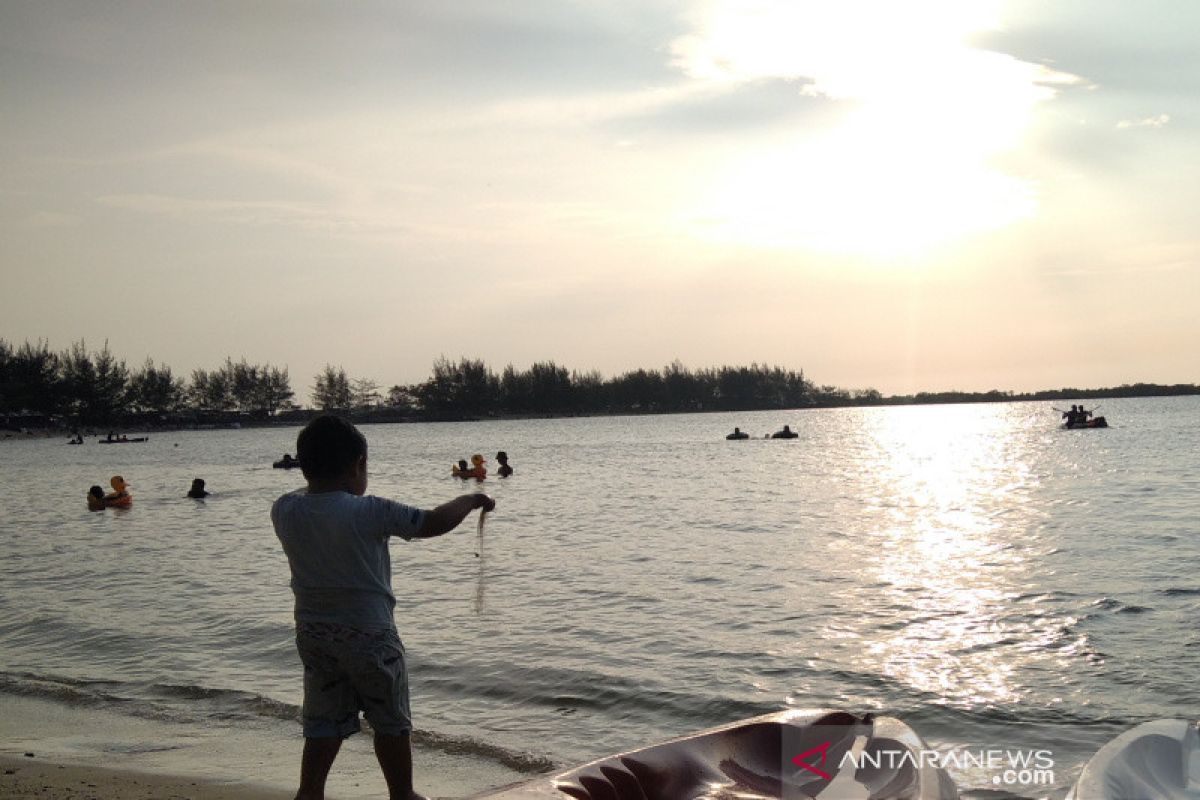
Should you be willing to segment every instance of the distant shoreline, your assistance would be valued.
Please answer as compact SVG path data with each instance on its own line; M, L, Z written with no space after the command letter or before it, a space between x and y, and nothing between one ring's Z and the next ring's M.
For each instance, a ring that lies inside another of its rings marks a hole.
M629 416L650 416L691 413L717 414L771 412L788 413L813 409L921 405L945 405L1012 402L1066 402L1070 401L1188 396L1200 395L1200 386L1192 384L1136 384L1114 388L1045 390L1027 393L1001 392L997 390L982 393L960 392L923 392L912 395L841 399L829 402L815 401L808 405L792 408L699 409L689 410L618 410L606 413L586 412L571 413L501 414L485 416L444 417L407 414L383 408L363 412L309 409L292 410L267 419L231 412L224 415L211 415L205 420L187 419L131 422L125 425L112 425L113 433L134 437L186 431L227 430L244 428L297 427L323 413L339 413L360 424L384 424L505 421L517 420L591 418ZM56 418L10 416L0 419L0 441L68 437L80 429L86 445L90 440L107 438L107 427L102 434L95 426L75 426Z

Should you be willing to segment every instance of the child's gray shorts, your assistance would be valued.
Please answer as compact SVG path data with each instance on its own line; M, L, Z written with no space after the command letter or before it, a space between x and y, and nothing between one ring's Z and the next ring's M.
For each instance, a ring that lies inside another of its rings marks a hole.
M412 729L404 646L395 630L364 630L344 625L329 623L298 622L296 634L297 649L304 667L303 733L308 738L344 738L360 731L359 714L360 710L375 731L389 735L407 735Z

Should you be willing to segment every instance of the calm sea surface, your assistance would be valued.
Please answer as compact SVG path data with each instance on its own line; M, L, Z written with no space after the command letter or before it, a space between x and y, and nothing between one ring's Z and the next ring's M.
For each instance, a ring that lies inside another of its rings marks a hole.
M1023 791L1030 796L1061 796L1087 757L1119 731L1150 718L1200 716L1200 398L1104 400L1108 430L1063 431L1049 404L1033 403L362 427L370 443L371 493L429 507L475 486L448 476L453 461L506 449L517 474L482 484L499 504L478 544L474 521L442 539L392 545L398 625L409 651L417 726L431 739L536 772L785 707L833 707L898 715L938 748L1051 749L1055 784ZM0 523L0 692L56 698L190 726L292 725L300 698L300 668L293 646L288 568L269 523L269 504L303 479L269 464L294 448L296 428L160 433L144 444L72 447L49 440L0 443L0 476L7 494ZM88 513L83 494L119 472L135 487L132 510ZM724 441L735 424L758 438L786 423L800 434L792 441ZM960 770L954 774L963 790L989 790L992 774ZM205 477L213 496L202 502L183 499L193 477Z

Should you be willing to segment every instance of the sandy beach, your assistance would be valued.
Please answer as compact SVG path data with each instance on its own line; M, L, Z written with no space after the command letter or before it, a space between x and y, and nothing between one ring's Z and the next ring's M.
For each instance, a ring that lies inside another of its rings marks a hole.
M38 758L35 752L32 757L0 755L3 774L0 778L0 796L14 800L163 800L186 797L190 800L284 800L293 796L290 791L240 782L220 782L99 767L60 764Z
M133 718L109 711L36 698L0 695L0 760L3 764L0 797L48 800L171 799L208 800L270 800L293 797L302 743L298 723L265 723L260 726L187 728L153 719ZM418 741L413 750L418 789L431 797L459 797L533 778L481 757L424 746ZM327 797L344 800L387 797L386 787L372 753L369 733L348 738L330 776Z

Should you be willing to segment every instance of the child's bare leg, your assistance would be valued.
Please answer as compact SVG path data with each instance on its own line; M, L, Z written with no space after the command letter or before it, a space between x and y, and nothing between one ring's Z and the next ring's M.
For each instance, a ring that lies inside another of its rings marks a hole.
M323 800L326 781L331 767L340 749L343 740L338 737L306 737L302 758L300 787L296 795L296 800Z
M409 735L390 735L374 732L374 749L389 789L390 800L426 800L423 796L416 793L413 789L412 759Z

